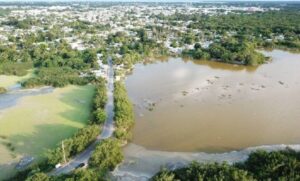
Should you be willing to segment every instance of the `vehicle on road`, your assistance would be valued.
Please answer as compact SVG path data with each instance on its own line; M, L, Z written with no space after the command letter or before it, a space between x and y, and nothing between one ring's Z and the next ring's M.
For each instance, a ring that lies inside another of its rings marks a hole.
M81 163L79 164L74 168L76 169L85 167L87 165L85 163Z
M55 165L55 167L56 169L62 167L62 164L59 163Z

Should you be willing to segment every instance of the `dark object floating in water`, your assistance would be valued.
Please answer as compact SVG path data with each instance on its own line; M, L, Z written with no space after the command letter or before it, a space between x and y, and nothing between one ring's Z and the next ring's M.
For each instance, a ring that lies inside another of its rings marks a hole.
M182 95L185 96L189 93L186 91L182 91Z

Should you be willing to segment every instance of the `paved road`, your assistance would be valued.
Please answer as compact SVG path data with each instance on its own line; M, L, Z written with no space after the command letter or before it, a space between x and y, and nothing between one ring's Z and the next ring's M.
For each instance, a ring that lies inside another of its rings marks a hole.
M103 139L106 139L112 136L114 129L113 119L114 117L114 99L113 95L114 89L114 75L113 66L111 58L109 58L108 61L109 68L107 74L108 72L107 92L108 100L106 105L105 110L107 114L107 119L102 129L101 133L97 138L97 140L86 149L86 150L79 154L71 160L65 165L57 169L56 169L49 173L49 175L58 175L68 173L75 169L77 165L81 163L85 163L87 164L90 157L97 144Z

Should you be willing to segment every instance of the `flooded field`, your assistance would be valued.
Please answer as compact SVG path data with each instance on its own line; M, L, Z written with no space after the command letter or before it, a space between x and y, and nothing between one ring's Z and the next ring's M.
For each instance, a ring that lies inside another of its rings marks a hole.
M272 56L273 62L257 67L248 67L225 64L216 62L196 61L184 61L179 58L171 58L166 61L160 61L156 63L147 65L137 65L132 73L126 80L126 84L129 95L135 106L136 125L135 123L133 143L151 150L186 152L224 152L262 145L285 144L298 144L300 140L300 98L299 94L300 90L300 55L276 50L272 52L264 52L268 56Z
M26 89L16 88L12 89L7 93L0 95L0 181L12 175L17 171L15 167L21 158L32 157L37 160L45 156L45 150L56 147L60 142L60 141L71 136L80 128L86 125L90 115L91 103L94 92L94 85L88 85L84 86L69 86L62 88L45 87L33 89Z

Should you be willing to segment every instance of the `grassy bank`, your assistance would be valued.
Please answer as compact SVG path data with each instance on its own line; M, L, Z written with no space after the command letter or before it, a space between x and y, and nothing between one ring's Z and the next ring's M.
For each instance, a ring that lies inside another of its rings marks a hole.
M0 75L0 87L8 88L18 83L30 78L34 76L33 71L34 70L31 70L27 72L29 73L24 76L7 75Z
M47 149L55 147L59 141L67 137L69 137L77 130L87 124L90 116L92 101L95 89L91 84L87 86L70 86L63 88L55 89L54 92L47 94L35 96L29 96L21 99L15 107L3 110L0 116L0 131L1 135L0 142L0 165L15 160L22 155L32 155L36 157L41 157L45 151ZM2 172L0 174L0 181L1 177Z

